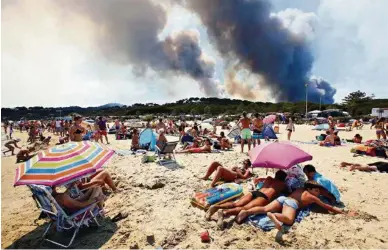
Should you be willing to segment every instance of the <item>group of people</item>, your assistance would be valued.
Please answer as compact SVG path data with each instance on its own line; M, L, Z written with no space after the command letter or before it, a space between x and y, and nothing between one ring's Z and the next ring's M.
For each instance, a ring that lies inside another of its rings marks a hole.
M273 221L277 229L280 230L283 224L292 225L299 209L306 207L314 203L334 213L345 213L343 210L330 204L336 204L339 200L339 192L335 187L335 194L330 193L326 188L317 182L321 175L317 173L315 167L311 165L307 165L302 169L308 180L303 187L291 190L286 182L287 174L284 170L277 170L274 178L270 177L262 179L255 180L255 185L261 180L261 185L259 189L251 191L235 202L228 202L217 205L212 205L207 211L205 216L206 220L211 220L212 215L217 212L217 224L219 228L223 229L224 224L223 219L230 216L236 216L236 223L242 223L249 215L262 214L267 214L269 218ZM230 169L223 167L219 162L213 162L209 167L206 174L202 179L207 180L214 172L215 174L211 184L212 188L221 179L227 182L232 182L237 180L250 178L253 174L249 170L250 164L250 160L248 159L242 162L242 167L234 167ZM322 202L319 196L325 197L329 202L329 204Z

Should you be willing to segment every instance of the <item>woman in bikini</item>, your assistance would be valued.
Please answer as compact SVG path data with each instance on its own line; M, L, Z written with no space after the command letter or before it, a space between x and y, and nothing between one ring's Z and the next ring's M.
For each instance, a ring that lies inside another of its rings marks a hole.
M386 139L386 135L384 130L385 118L380 118L376 123L375 127L376 129L376 135L378 140L380 140L380 138Z
M175 152L177 153L210 153L211 151L211 143L210 139L206 139L205 141L205 145L201 147L197 148L193 148L179 151Z
M70 140L73 141L79 142L82 141L83 135L86 131L85 132L85 128L80 125L82 121L82 118L78 116L77 115L74 119L74 125L70 128L69 137L70 135Z

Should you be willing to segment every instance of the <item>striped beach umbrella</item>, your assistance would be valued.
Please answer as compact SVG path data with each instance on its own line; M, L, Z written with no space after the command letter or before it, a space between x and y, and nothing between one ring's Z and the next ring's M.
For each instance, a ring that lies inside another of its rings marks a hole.
M51 186L59 185L92 173L96 171L96 169L101 168L105 162L111 158L114 153L114 151L99 143L87 141L81 142L71 142L61 145L55 146L45 151L40 152L35 156L26 162L21 164L16 171L14 186L20 185L35 184Z

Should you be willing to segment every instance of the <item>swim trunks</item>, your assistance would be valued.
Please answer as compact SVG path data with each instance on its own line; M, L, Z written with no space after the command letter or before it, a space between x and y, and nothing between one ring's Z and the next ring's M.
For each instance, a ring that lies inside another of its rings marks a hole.
M368 164L370 166L376 166L377 170L381 172L387 172L388 174L388 162L377 162Z
M294 199L283 196L281 196L276 199L282 206L286 205L295 209L296 210L298 209L298 205L296 201Z
M244 128L246 129L242 129L241 132L241 139L245 140L250 139L251 139L252 135L251 137L251 130L248 128Z
M254 199L261 197L265 199L265 200L269 200L268 196L260 191L258 190L253 191L251 192L253 200Z

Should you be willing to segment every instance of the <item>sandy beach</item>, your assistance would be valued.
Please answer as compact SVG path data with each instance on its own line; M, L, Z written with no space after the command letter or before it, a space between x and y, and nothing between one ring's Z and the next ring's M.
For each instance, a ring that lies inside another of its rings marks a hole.
M388 230L387 196L388 192L387 174L379 173L350 172L339 168L340 161L367 163L382 160L377 158L367 157L355 157L350 153L351 145L341 146L333 148L325 148L309 144L295 143L314 157L311 162L321 174L333 181L341 191L342 200L347 209L357 211L360 215L353 217L320 213L312 213L300 223L295 223L291 231L285 235L283 244L275 242L276 229L266 233L245 223L241 225L234 223L233 217L227 219L227 228L223 231L218 230L214 220L209 222L204 220L204 211L190 205L190 199L194 192L209 188L210 182L199 179L212 161L218 161L228 167L232 167L248 157L246 153L241 154L239 145L234 145L234 151L230 152L204 154L176 155L180 168L169 168L153 163L141 163L142 156L127 155L114 157L107 165L107 169L119 183L120 193L110 195L106 203L106 216L100 228L84 228L75 240L73 248L178 248L388 248L388 241L386 237ZM39 212L27 187L21 186L14 188L13 184L16 166L14 156L1 157L2 169L1 175L2 183L2 211L1 215L2 225L2 248L51 248L55 246L40 241L44 228L45 220L38 220ZM303 125L296 125L296 131L292 136L292 140L307 142L312 140L322 132L313 131L311 126ZM340 132L339 137L349 140L358 132L365 139L375 139L375 130L370 130L367 125L361 130L350 132ZM130 149L130 140L117 141L110 135L112 149ZM114 223L109 220L121 211L129 212L129 217ZM202 243L198 234L208 230L213 240L209 243ZM279 140L286 140L285 125L280 125ZM26 146L27 133L15 132L14 137L21 138ZM255 168L256 176L265 177L267 170ZM269 169L268 174L272 175L273 171ZM178 138L169 138L171 141Z

